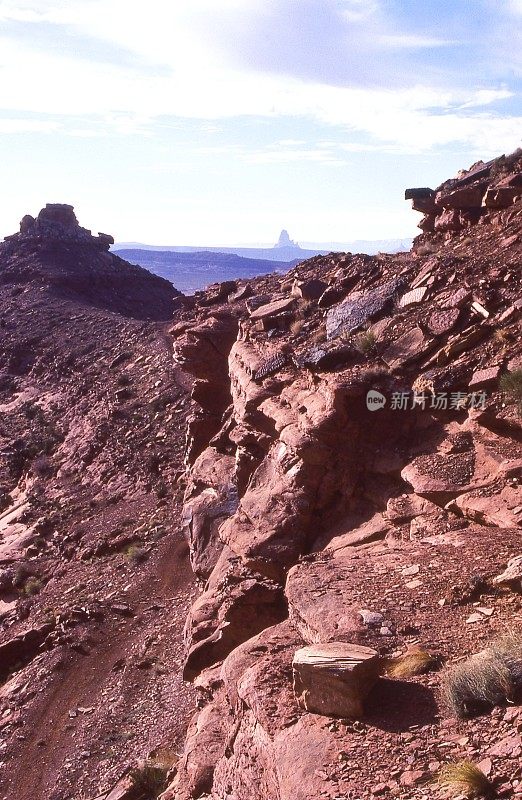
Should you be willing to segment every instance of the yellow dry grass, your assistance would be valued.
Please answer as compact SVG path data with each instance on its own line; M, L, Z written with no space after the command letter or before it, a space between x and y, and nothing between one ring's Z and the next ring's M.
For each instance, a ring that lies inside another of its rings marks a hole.
M492 784L486 776L476 765L469 761L463 761L445 765L441 770L438 777L438 783L444 788L449 790L457 795L464 795L469 798L491 797L493 790Z
M437 659L429 653L421 650L412 650L398 657L386 659L384 665L384 674L390 677L399 679L413 677L425 673L437 665Z

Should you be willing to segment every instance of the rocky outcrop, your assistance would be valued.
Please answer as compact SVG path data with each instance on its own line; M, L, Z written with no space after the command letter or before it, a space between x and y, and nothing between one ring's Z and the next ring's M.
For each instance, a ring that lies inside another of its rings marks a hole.
M522 151L518 150L508 156L503 156L486 163L479 161L468 170L460 172L457 178L448 180L434 190L427 188L408 189L405 193L405 199L411 199L413 209L425 214L418 227L427 235L435 233L451 235L478 223L492 221L498 212L512 206L522 198Z
M521 430L514 404L505 405L498 384L505 371L515 371L520 347L520 277L508 260L498 264L491 199L473 231L485 238L465 251L459 231L443 251L392 257L320 256L295 268L282 280L274 276L258 280L249 299L233 297L213 313L232 313L239 321L237 338L229 348L221 423L188 471L186 506L193 565L208 580L188 615L186 675L199 689L201 709L192 722L176 779L163 798L194 800L199 797L271 800L328 797L420 796L417 791L442 758L446 728L439 728L437 676L427 674L411 681L376 676L393 657L419 646L453 659L479 630L499 624L505 596L496 595L507 562L519 555L516 542L522 523L522 497L518 473ZM477 206L500 174L498 164L481 165L435 192L426 188L409 192L415 204L430 220L428 228L441 230L443 219L477 222ZM346 653L369 660L368 680L350 678ZM412 749L399 756L395 742L415 729ZM387 781L375 781L372 747ZM336 717L363 717L360 724Z
M139 319L169 320L182 304L182 295L169 282L125 261L114 254L107 252L113 242L112 236L103 233L93 236L90 231L79 225L72 206L63 204L49 204L35 217L27 215L21 220L19 232L7 237L0 245L0 285L19 285L37 282L51 292L79 299L94 306Z
M65 372L79 398L89 392L64 439L32 411L32 428L48 438L50 454L60 453L59 476L65 485L80 486L92 502L91 485L124 492L134 513L163 508L171 531L182 527L200 592L193 592L185 626L184 678L197 692L197 709L165 800L316 800L318 798L421 798L443 761L473 757L481 747L491 760L491 770L518 775L512 744L493 741L500 731L507 741L514 709L474 723L468 733L450 721L440 703L441 677L430 669L483 648L483 640L517 621L520 532L522 526L520 364L522 202L501 210L502 188L517 189L518 158L482 165L434 191L425 187L409 192L416 206L426 214L426 228L411 254L318 256L291 269L252 280L246 291L226 281L193 298L180 301L175 323L154 330L164 346L162 363L152 353L111 352L104 383L111 387L116 379L110 417L121 425L120 438L103 416L105 396L100 378L91 392L88 381L79 388ZM118 267L99 242L79 228L69 207L51 208L41 219L24 221L20 237L0 245L6 297L10 291L13 265L9 248L17 246L17 267L32 270L31 287L37 286L45 265L63 294L72 291L75 267L96 280L103 263L109 269ZM10 509L1 512L4 603L0 619L11 619L11 593L17 581L30 592L37 575L18 575L10 568L21 552L32 568L31 555L54 546L54 519L39 524L25 501L32 453L18 434L0 475ZM165 667L156 659L167 630L149 637L143 619L158 610L157 601L140 604L134 633L143 632L135 664L109 661L106 675L131 675L132 685L153 665L148 697L153 695ZM116 558L120 547L133 551L141 527L121 524L102 540L82 543L94 506L83 503L83 525L63 542L68 559ZM1 363L7 381L52 371L40 352L31 362L28 347L12 341ZM36 672L42 644L52 649L67 636L75 614L95 615L100 610L87 602L22 654ZM179 557L157 563L164 594L159 617L166 626L175 607L174 587L179 577ZM20 379L15 401L3 395L5 413L21 414L31 382ZM112 585L102 612L132 617L132 603L112 598ZM136 604L153 580L136 588L127 575L117 584ZM179 445L170 459L166 445L177 430L185 429L184 472ZM103 445L130 465L120 476ZM121 329L141 342L153 329ZM20 625L8 643L37 626ZM165 671L174 681L172 664L180 662L178 650ZM155 372L167 363L170 371L156 380ZM72 234L65 248L55 234Z
M6 238L7 241L39 243L55 241L62 243L69 242L90 244L102 250L108 250L114 242L113 236L99 232L97 237L93 237L90 230L80 227L74 212L73 206L64 204L47 204L35 218L30 215L25 215L20 224L20 232Z

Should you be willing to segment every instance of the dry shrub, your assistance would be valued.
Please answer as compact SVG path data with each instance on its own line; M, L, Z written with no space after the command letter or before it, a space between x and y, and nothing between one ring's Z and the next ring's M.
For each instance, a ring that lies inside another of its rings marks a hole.
M425 673L438 666L439 660L434 656L427 652L420 650L413 650L398 657L385 659L384 668L384 673L390 677L400 679L412 677Z
M167 766L163 764L159 764L153 761L147 761L130 771L133 792L137 800L156 800L160 794L164 791L167 785L167 778L169 770Z
M487 797L491 797L493 793L493 786L484 773L475 765L471 762L466 760L455 763L445 765L441 770L438 777L438 782L443 788L448 789L457 795L463 795L469 798Z
M430 255L435 252L437 248L431 243L427 242L422 244L415 248L415 253L420 256Z
M298 335L301 331L303 328L304 324L304 320L300 319L298 319L291 323L290 328L290 332L294 335Z
M517 369L512 372L503 374L500 380L500 389L517 405L519 413L522 415L522 369Z
M43 585L40 579L35 576L31 576L25 582L22 590L23 594L27 596L33 596L39 593Z
M136 544L132 544L126 549L125 554L125 558L134 564L138 564L142 563L148 559L148 550L142 546Z
M522 635L515 633L511 633L492 643L486 649L462 662L449 667L444 677L443 688L446 703L458 718L467 718L514 699L522 688Z
M377 338L374 332L369 330L363 332L356 336L354 341L356 349L363 354L368 354L372 352L375 348L377 342Z
M325 341L327 337L326 330L325 326L321 326L315 331L311 335L309 341L314 344L318 344Z

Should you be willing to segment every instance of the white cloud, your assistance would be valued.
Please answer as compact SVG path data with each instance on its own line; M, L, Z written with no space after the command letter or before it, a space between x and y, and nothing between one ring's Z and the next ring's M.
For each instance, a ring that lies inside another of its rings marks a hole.
M0 107L18 114L23 112L89 118L106 130L125 135L150 134L156 124L164 126L166 117L199 119L212 126L224 119L241 116L274 117L302 117L345 128L368 139L348 145L353 151L373 148L418 153L455 142L476 149L497 143L493 150L515 148L519 143L521 117L484 114L484 107L513 95L508 89L439 90L421 85L406 89L354 88L231 67L224 54L208 40L208 32L217 18L226 21L229 15L263 13L262 0L149 0L145 6L133 4L131 11L127 0L41 0L30 2L0 2L0 19L37 19L71 27L77 34L112 43L169 68L156 74L136 72L117 66L76 59L73 55L32 49L30 45L3 37L0 59ZM428 37L394 34L380 37L388 46L397 48L442 46L446 41ZM366 15L378 12L378 3L358 0L343 3L344 14ZM89 135L90 125L63 124L61 129L74 135ZM26 130L54 130L55 122L26 121ZM289 145L294 148L292 158L311 159L310 151L300 147L297 141ZM266 153L251 158L270 158ZM282 152L271 158L284 158Z
M378 0L345 0L345 4L347 7L343 9L342 14L344 18L350 22L358 22L366 19L376 14L380 7Z
M397 34L393 35L382 35L378 37L378 42L386 47L401 49L413 49L436 48L451 46L457 43L451 40L410 34Z
M60 127L59 123L48 120L35 120L11 118L0 118L0 134L5 134L9 135L23 133L52 133L57 131Z
M330 151L322 149L282 149L284 150L254 151L243 153L241 157L245 162L252 164L285 164L301 162L310 163L317 163L325 165L338 166L343 166L348 163L337 157Z

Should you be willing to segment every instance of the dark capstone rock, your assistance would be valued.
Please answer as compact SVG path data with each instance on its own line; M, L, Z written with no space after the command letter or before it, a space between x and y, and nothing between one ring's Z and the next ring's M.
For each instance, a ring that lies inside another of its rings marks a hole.
M418 188L410 188L405 190L405 200L423 200L427 199L431 197L435 194L434 190L428 187L422 187Z
M9 241L39 242L43 244L47 241L79 244L92 246L98 250L103 250L107 251L114 242L113 236L100 232L97 237L92 235L90 230L84 228L79 225L72 206L65 204L47 204L35 218L30 215L25 215L21 221L19 233L5 239Z
M66 227L78 227L78 222L74 212L73 206L65 204L48 204L38 213L38 222L46 222L57 223Z
M20 223L20 233L24 234L31 230L35 223L35 218L30 215L25 215L22 219Z
M378 288L361 293L354 297L348 298L343 302L328 311L326 319L327 338L331 340L344 333L349 334L387 310L405 283L403 279L395 278L381 284Z
M102 249L109 250L110 246L114 244L114 239L111 235L99 232L97 237L95 237L97 241Z

